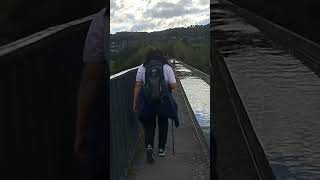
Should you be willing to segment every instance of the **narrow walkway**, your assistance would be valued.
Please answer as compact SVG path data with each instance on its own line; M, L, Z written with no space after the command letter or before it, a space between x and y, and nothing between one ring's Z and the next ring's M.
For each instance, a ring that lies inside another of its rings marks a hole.
M193 124L193 117L189 114L187 106L184 100L183 91L180 83L174 94L176 100L179 108L180 128L174 128L175 142L175 155L172 154L172 148L171 119L169 122L169 128L167 146L167 153L165 157L158 157L155 148L155 156L156 160L154 164L147 164L145 158L145 152L142 146L133 163L133 168L129 171L128 180L210 180L209 156L203 148L203 146L200 142L197 135L196 130ZM155 141L156 146L158 142L156 136Z

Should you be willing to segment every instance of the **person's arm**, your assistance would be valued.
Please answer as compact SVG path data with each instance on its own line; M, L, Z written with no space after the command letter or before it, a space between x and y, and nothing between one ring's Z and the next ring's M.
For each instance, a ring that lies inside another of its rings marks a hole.
M141 89L143 85L143 81L136 81L135 87L134 89L134 93L133 108L134 112L137 112L138 110L139 97L141 90Z
M75 152L78 157L82 158L86 157L86 144L85 140L87 136L88 130L89 119L89 115L92 110L91 108L95 98L98 87L102 84L104 71L105 70L104 63L86 63L82 72L82 77L79 90L78 99L77 119L76 122L76 133Z
M175 90L177 86L175 75L172 68L170 67L167 72L168 74L167 73L168 79L169 87L171 90Z
M177 86L177 84L176 83L173 83L169 84L169 86L171 90L175 90Z
M143 74L145 73L144 70L143 66L140 66L137 71L136 78L136 83L134 89L134 93L133 106L133 110L134 112L138 112L139 108L138 106L139 104L139 97L141 90L141 89L143 86Z

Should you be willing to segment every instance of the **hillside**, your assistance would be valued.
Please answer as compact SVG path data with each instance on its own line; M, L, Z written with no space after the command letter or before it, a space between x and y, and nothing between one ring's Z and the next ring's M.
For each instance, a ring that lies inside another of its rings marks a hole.
M198 25L185 28L177 28L161 31L148 33L146 32L122 32L111 35L111 73L113 74L122 70L134 67L144 62L144 54L152 47L156 47L162 49L166 55L172 58L176 58L205 72L209 73L209 59L210 55L209 51L210 45L210 29L209 25Z
M134 40L146 38L150 38L155 39L165 37L169 38L172 37L181 37L185 36L192 37L203 37L204 33L208 33L209 24L207 25L198 25L186 27L175 28L169 29L162 31L150 32L152 33L144 32L119 32L115 34L112 35L111 40L112 41L117 41L126 39L129 40Z
M185 28L186 27L179 28L175 28L162 31L152 32L151 33L145 32L121 32L114 34L111 35L111 51L116 51L126 46L131 44L144 42L159 41L165 41L174 40L178 39L185 38L192 42L209 42L210 38L209 29L209 24L204 26L200 25L192 26Z

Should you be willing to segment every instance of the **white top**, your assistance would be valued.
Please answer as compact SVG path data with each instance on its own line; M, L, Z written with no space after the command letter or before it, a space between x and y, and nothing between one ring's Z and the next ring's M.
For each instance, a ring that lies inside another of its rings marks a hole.
M174 73L172 68L168 64L164 64L166 65L163 65L163 71L165 80L168 84L172 84L176 83L176 81ZM139 66L136 76L136 81L143 81L145 84L145 70L146 70L144 66L143 65L143 64Z

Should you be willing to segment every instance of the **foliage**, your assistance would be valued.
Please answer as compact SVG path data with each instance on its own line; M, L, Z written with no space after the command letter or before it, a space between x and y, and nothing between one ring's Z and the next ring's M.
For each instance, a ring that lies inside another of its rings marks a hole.
M209 74L210 66L210 49L209 51L210 46L209 42L192 43L186 39L155 41L151 41L147 43L138 43L127 47L123 49L117 53L111 53L111 74L113 74L139 65L144 62L146 52L152 47L161 49L167 56L171 58L175 58L184 62L188 64Z

